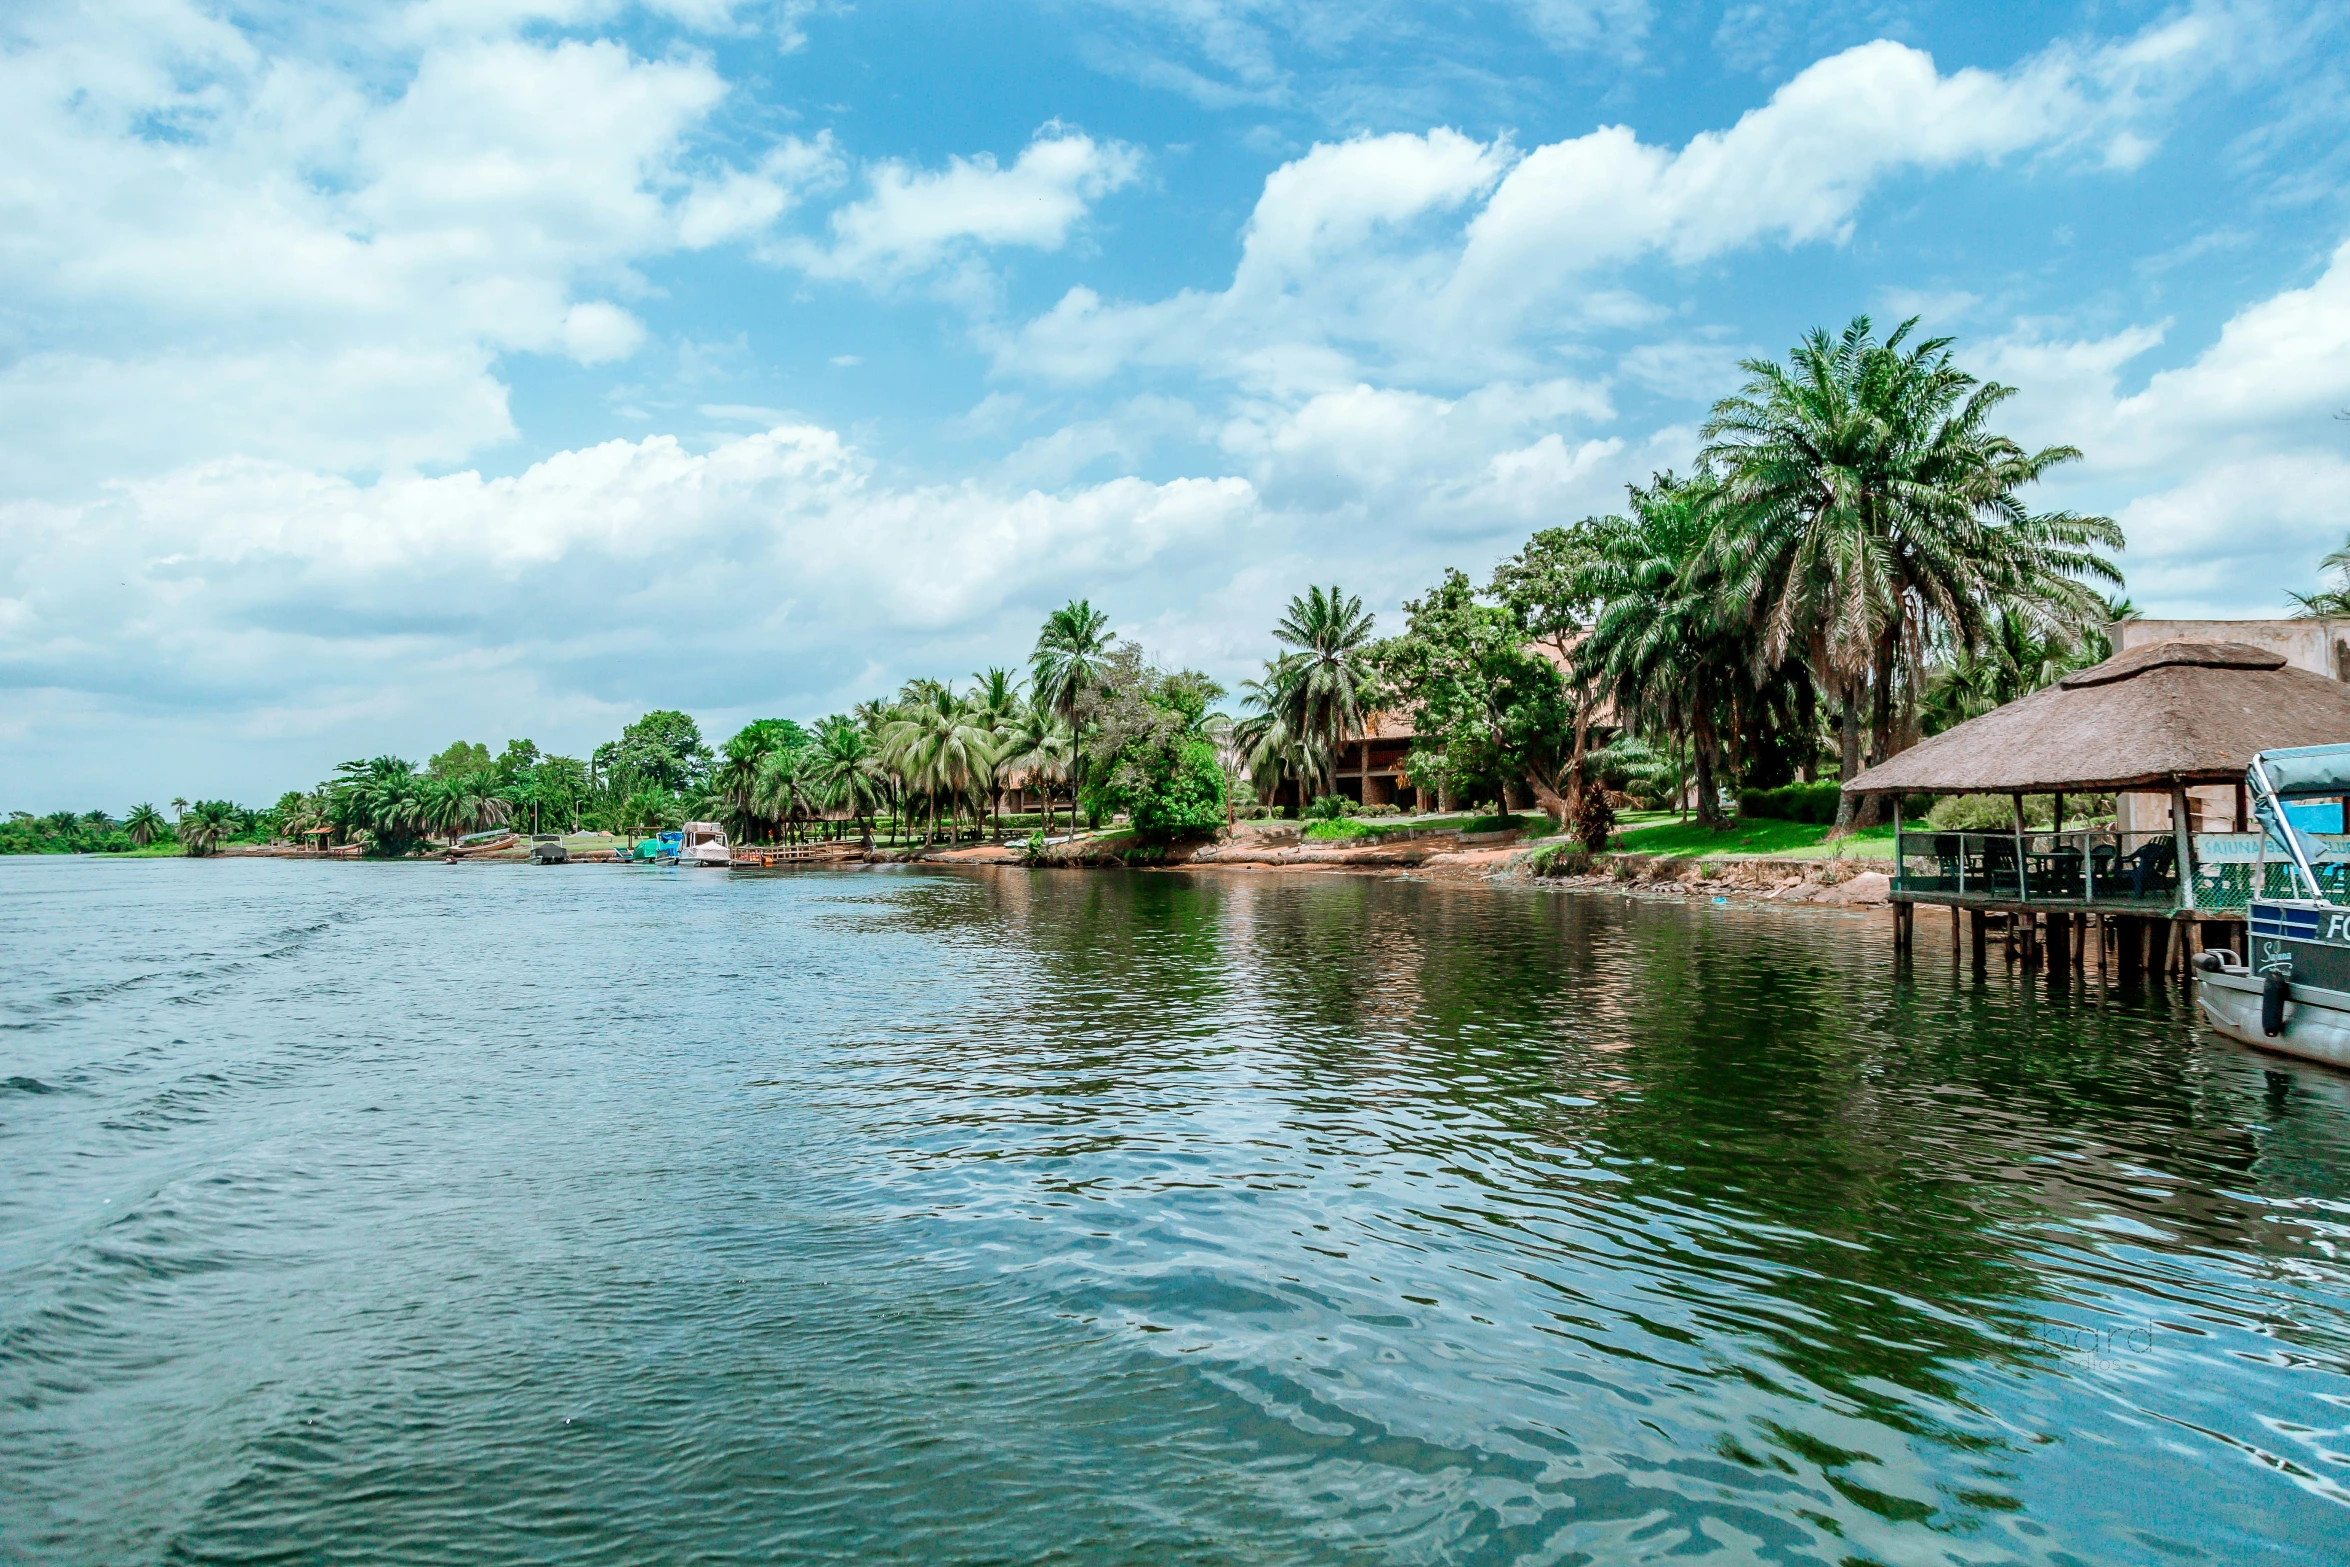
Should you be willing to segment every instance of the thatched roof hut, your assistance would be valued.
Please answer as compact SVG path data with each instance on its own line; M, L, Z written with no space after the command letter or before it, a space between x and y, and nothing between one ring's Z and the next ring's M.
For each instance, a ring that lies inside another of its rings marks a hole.
M2350 685L2288 665L2284 655L2247 644L2171 640L2133 649L1926 740L1856 777L1844 787L1855 794L1916 793L2048 794L2171 789L2176 786L2240 781L2255 751L2286 747L2350 742Z

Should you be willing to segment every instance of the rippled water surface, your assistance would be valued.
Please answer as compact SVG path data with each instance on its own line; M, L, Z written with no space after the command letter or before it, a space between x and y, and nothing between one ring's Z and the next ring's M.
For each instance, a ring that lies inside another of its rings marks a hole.
M1349 877L1038 872L796 874L52 859L0 865L0 1560L31 1562L1443 1561L2341 1562L2350 1547L2350 1080L2199 1038L2177 993L2062 992L1953 971L1929 921L1903 974L1882 918Z

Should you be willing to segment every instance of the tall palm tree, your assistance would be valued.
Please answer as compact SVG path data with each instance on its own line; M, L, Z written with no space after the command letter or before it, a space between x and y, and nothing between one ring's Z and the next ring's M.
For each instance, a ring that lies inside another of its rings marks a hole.
M1322 793L1335 795L1338 755L1346 739L1365 730L1366 699L1374 681L1366 654L1374 626L1374 617L1364 612L1359 598L1347 596L1335 584L1326 591L1317 586L1293 598L1274 636L1294 652L1281 660L1280 710L1294 735L1310 739L1321 768Z
M2050 628L2085 625L2102 602L2084 579L2121 580L2100 549L2120 549L2121 533L2108 518L2029 512L2018 492L2079 453L2068 446L2029 452L1988 428L1989 417L2013 389L1979 381L1956 366L1948 337L1908 344L1914 318L1880 341L1865 315L1837 335L1816 328L1797 346L1788 365L1752 358L1742 392L1716 404L1704 428L1700 465L1717 473L1718 562L1723 592L1754 621L1756 677L1798 658L1839 705L1842 776L1860 771L1863 708L1880 758L1898 748L1893 697L1905 660L1913 671L1929 636L1961 648L1981 647L1997 605L2008 604ZM1838 832L1856 825L1849 795L1839 809Z
M891 763L913 788L923 791L930 801L931 836L935 837L939 799L946 799L952 824L961 801L977 797L989 774L995 754L994 738L979 720L976 708L948 685L923 681L916 697L885 730L885 751Z
M123 824L134 843L143 848L151 844L166 831L168 825L153 804L142 802L134 807L124 820Z
M1576 655L1582 672L1608 689L1620 714L1687 743L1695 766L1698 820L1716 828L1727 825L1718 799L1723 720L1750 682L1746 623L1715 577L1711 556L1713 495L1704 481L1685 482L1667 473L1631 493L1631 517L1604 527L1606 559L1604 605Z
M1075 600L1047 616L1031 655L1030 699L1066 724L1076 743L1072 755L1070 780L1073 793L1084 783L1086 760L1080 704L1087 692L1097 687L1117 639L1110 633L1107 613L1094 610L1088 600Z
M815 792L802 765L804 752L778 749L766 753L759 762L749 802L760 816L784 824L787 833L796 837L797 824L807 816L815 804Z
M819 725L813 747L806 753L802 770L809 786L827 810L844 811L860 825L863 848L872 850L872 819L886 799L884 778L863 726L849 718L834 714Z
M175 821L186 812L189 802L184 798L175 796L170 803L174 813Z
M1294 782L1302 789L1328 770L1315 737L1301 733L1290 725L1288 694L1297 683L1288 663L1293 654L1267 661L1262 676L1241 681L1240 690L1243 716L1233 727L1232 744L1261 804L1272 805L1284 787Z
M975 688L970 699L976 721L991 736L991 756L985 783L1000 837L1001 797L1007 774L1004 759L1007 750L1006 738L1023 708L1019 678L1002 667L993 666L974 674Z

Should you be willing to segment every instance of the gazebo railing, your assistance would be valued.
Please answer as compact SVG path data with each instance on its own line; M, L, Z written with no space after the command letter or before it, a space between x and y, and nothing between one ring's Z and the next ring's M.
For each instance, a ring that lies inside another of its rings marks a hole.
M2177 837L2169 830L2127 833L2095 828L2060 831L1950 832L1905 829L1898 836L1894 892L1901 896L2058 906L2142 907L2151 912L2184 910L2177 864ZM2190 883L2193 908L2221 915L2241 913L2253 898L2304 897L2276 844L2263 846L2259 834L2203 833L2191 839ZM2313 836L2321 894L2329 901L2350 907L2350 835Z
M2179 904L2176 840L2170 832L2119 833L2109 829L1952 832L1927 829L1899 834L1895 891L1902 895L2066 906L2119 905L2168 910Z

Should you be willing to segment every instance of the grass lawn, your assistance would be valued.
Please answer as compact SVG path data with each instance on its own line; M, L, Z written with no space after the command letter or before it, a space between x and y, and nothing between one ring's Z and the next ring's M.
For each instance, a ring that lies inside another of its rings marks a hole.
M1692 821L1682 825L1669 813L1660 813L1652 824L1628 826L1617 834L1622 849L1697 858L1741 857L1814 858L1892 858L1894 837L1889 826L1857 833L1834 844L1827 843L1828 826L1762 819L1735 819L1728 831L1714 832Z

